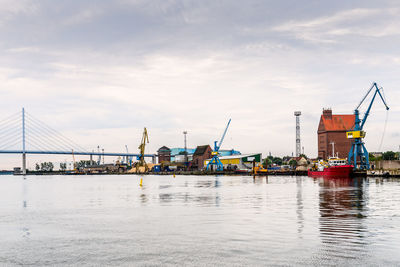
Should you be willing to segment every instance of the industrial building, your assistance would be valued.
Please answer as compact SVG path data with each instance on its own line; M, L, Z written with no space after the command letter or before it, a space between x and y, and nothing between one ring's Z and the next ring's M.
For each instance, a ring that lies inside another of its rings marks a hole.
M261 153L257 153L253 154L251 154L235 155L218 157L223 165L224 169L230 169L247 170L252 168L253 166L253 162L254 160L257 164L257 165L262 163L262 154ZM210 160L211 159L208 159L204 161L204 165L206 166Z
M185 148L171 148L171 162L175 162L178 161L178 162L182 160L182 155L185 155ZM187 148L186 151L188 155L188 159L192 157L196 149L192 148Z
M324 109L320 119L318 130L318 157L326 160L326 159L334 154L340 158L347 158L351 147L351 139L347 139L346 134L347 131L351 130L354 125L355 121L355 115L333 115L331 109Z
M159 148L157 152L158 152L157 157L158 155L158 161L159 163L166 162L170 162L171 160L171 149L165 146L161 146L163 147Z
M204 160L209 159L213 156L211 155L212 149L208 144L203 146L199 146L195 149L191 148L186 148L187 154L187 160L189 164L190 169L199 170L203 169L204 165L203 166ZM158 159L158 163L183 163L186 161L185 148L168 148L167 146L163 146L157 150L157 155ZM220 150L219 152L221 156L240 155L239 151L232 149L228 150Z
M177 163L181 162L185 162L187 160L189 162L191 162L193 159L193 154L191 154L187 153L187 159L185 153L186 152L181 152L181 153L177 155L176 154L174 158L174 162L178 162Z
M220 156L224 156L239 155L241 154L241 152L233 149L229 150L219 150L218 152Z
M204 161L211 158L211 154L212 150L210 146L208 145L204 145L202 146L197 146L197 147L193 155L193 160L191 166L192 169L196 169L199 170L203 169L204 165Z

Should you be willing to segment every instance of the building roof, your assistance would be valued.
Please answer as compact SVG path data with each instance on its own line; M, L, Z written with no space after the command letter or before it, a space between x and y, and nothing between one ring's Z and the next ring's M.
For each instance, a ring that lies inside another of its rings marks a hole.
M242 153L239 151L237 151L233 149L229 150L220 150L218 151L221 156L239 155Z
M185 149L183 148L171 148L171 156L175 156L180 154L180 153L185 151ZM192 154L194 153L196 149L191 148L187 148L187 150L188 154Z
M242 158L254 156L263 154L261 153L254 153L252 154L247 154L235 155L225 156L219 157L220 160L225 159L231 159Z
M171 151L168 147L164 146L160 147L162 148L159 148L157 152L170 152Z
M204 145L202 146L197 146L196 151L195 149L194 155L202 155L206 152L208 147L210 147L210 149L212 148L208 145Z
M352 129L354 125L355 121L355 115L331 115L331 117L327 117L323 115L321 115L320 124L318 130L319 131L347 131Z

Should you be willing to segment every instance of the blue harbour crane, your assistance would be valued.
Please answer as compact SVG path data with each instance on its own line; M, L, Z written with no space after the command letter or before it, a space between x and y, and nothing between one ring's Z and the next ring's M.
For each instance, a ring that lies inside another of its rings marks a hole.
M354 111L355 117L355 122L354 126L352 130L346 133L348 139L354 139L350 150L348 156L348 163L354 166L354 169L359 170L366 170L370 169L369 159L369 155L367 150L364 145L363 139L366 134L363 128L369 115L372 105L378 93L385 106L387 111L389 109L383 96L381 92L383 88L379 88L375 82L373 84ZM373 96L369 105L362 119L360 119L359 110L360 106L364 103L365 100L372 91L374 91Z
M207 167L206 169L209 170L211 166L216 166L216 170L218 171L222 171L223 169L223 165L219 158L219 150L222 144L228 129L231 121L231 119L229 119L228 123L220 140L217 146L217 141L214 141L214 149L211 154L212 155L212 159L208 162Z

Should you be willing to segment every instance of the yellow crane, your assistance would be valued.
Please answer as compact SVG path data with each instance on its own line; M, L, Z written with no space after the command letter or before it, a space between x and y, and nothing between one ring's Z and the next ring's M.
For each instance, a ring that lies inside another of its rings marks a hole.
M139 172L140 167L144 167L144 171L146 172L148 171L148 167L145 161L144 156L145 152L146 142L149 143L149 139L148 135L147 130L145 127L143 133L142 137L141 142L138 148L139 148L139 155L137 158L138 162L136 164L136 172Z

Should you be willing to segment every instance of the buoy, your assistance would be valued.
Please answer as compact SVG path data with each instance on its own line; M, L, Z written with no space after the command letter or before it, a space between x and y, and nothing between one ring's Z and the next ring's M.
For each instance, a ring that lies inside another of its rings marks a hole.
M140 187L142 187L142 185L143 179L141 177L140 182Z

